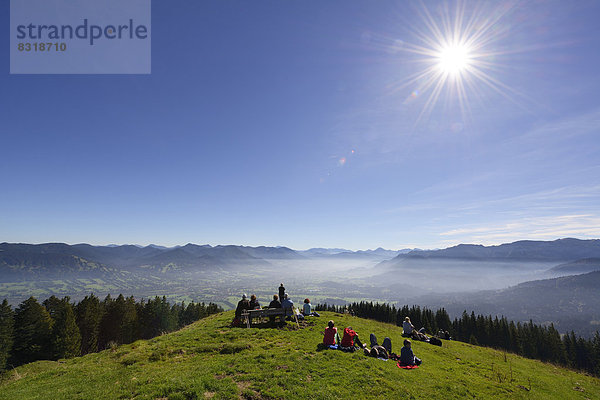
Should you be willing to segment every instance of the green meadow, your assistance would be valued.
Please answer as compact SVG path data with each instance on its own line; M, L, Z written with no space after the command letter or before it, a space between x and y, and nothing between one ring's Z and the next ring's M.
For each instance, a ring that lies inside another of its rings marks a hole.
M452 341L444 341L442 348L416 341L413 345L414 353L424 361L421 367L414 370L399 369L394 362L366 357L362 352L346 353L335 350L320 350L316 347L322 340L321 332L329 319L333 319L338 327L352 326L366 342L371 331L382 341L386 335L392 339L394 353L399 353L402 341L401 328L392 325L340 314L323 312L320 318L310 318L299 327L289 321L284 328L232 328L228 326L234 314L230 311L206 318L176 332L145 341L113 347L102 352L57 362L39 361L6 372L0 384L0 399L323 399L340 398L381 399L453 398L570 399L600 399L600 380L577 372L489 349Z

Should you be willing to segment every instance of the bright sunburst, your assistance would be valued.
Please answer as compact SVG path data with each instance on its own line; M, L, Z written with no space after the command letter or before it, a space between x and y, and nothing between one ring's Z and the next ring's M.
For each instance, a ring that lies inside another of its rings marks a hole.
M472 9L466 10L463 2L458 2L455 9L450 9L446 2L446 7L438 8L434 17L423 3L419 12L422 21L412 26L412 34L416 39L416 43L403 43L402 49L419 57L411 59L420 66L415 73L404 80L400 87L412 92L407 101L413 101L417 96L425 98L423 108L417 119L430 112L444 93L449 102L457 102L464 116L469 110L469 104L472 97L481 98L486 87L514 101L511 95L519 94L505 85L494 76L499 69L498 56L506 53L494 45L505 37L509 29L501 20L512 10L514 4L506 2L490 10L488 5L479 3Z
M471 51L465 44L457 44L455 45L449 45L441 49L438 56L438 66L443 73L450 75L455 75L464 72L468 67L471 61Z

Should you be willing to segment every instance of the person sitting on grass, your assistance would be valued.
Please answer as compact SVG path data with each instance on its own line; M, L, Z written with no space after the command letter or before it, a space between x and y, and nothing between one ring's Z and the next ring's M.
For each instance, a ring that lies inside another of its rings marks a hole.
M426 334L425 332L425 328L421 328L419 331L413 330L411 337L415 340L427 342L429 342L429 338Z
M282 305L277 294L275 294L274 296L273 294L273 299L270 303L268 307L269 308L282 308Z
M252 294L250 298L250 309L260 309L261 307L259 302L255 294Z
M366 344L361 343L357 333L350 326L346 328L345 327L343 337L341 342L341 346L340 346L342 350L347 351L354 352L358 348L365 348Z
M280 303L279 298L277 294L275 294L274 296L273 294L273 299L270 303L268 307L269 308L282 308L281 301ZM269 319L271 323L274 323L275 321L275 316L270 316Z
M312 304L311 306L310 301L307 297L304 301L303 308L302 312L304 316L314 316L318 317L320 316L315 310L313 313L312 308Z
M429 339L425 334L425 329L421 328L418 332L412 324L409 317L407 315L403 323L403 332L402 337L410 337L415 340L424 341L428 341Z
M407 316L406 316L403 322L403 332L402 336L406 337L410 337L415 329L415 328L412 324L409 317Z
M413 352L411 346L411 341L408 339L404 339L404 346L401 350L400 361L400 365L403 366L420 365L422 362L422 360L416 357Z
M289 319L294 315L293 307L293 303L289 297L287 293L284 294L284 299L282 300L281 305L285 312L285 316Z
M251 309L250 308L250 303L248 299L247 300L247 296L244 292L241 299L238 303L235 312L235 316L232 325L237 326L241 325L240 324L241 316L243 312L243 311Z
M323 343L326 346L332 346L336 345L340 343L340 340L338 332L337 327L334 326L334 322L335 321L331 320L328 323L328 327L322 333L324 334Z

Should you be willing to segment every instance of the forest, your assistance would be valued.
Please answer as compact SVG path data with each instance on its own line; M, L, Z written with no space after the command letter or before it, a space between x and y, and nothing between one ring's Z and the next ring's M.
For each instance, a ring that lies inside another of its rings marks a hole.
M224 310L214 303L176 303L172 305L163 297L137 301L131 296L126 298L121 294L114 299L109 295L102 301L92 293L77 303L72 303L69 297L59 298L52 296L40 303L34 296L23 301L14 311L6 299L0 305L0 371L38 360L55 360L74 357L91 353L133 342L139 339L149 339L164 333L171 332L202 318Z

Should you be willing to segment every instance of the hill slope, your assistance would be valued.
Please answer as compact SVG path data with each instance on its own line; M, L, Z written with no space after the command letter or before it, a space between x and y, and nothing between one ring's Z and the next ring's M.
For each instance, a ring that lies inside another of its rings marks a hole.
M598 329L596 321L600 320L600 271L579 275L572 275L556 278L524 282L502 290L436 296L432 295L424 296L415 300L419 304L425 305L433 308L444 307L452 315L460 315L463 310L474 310L477 314L505 316L510 320L526 322L531 319L536 323L552 323L562 333L572 330L585 337L592 337Z
M547 271L552 274L579 274L591 272L596 271L600 271L600 258L584 258L586 259L581 259L568 263L561 264Z
M395 353L400 351L401 329L392 325L331 313L323 313L322 318L314 318L302 329L293 331L291 323L288 329L229 328L232 311L212 316L174 333L74 359L57 362L43 361L30 364L9 372L0 385L0 399L72 399L121 398L149 399L244 398L310 398L315 399L348 398L372 399L379 398L561 398L600 398L600 380L550 365L491 350L462 343L445 341L442 348L418 342L413 345L415 354L425 361L421 368L408 371L397 368L393 362L366 357L360 352L350 354L332 350L316 351L327 319L334 319L339 327L350 325L365 338L373 331L382 340L386 335L392 339Z

